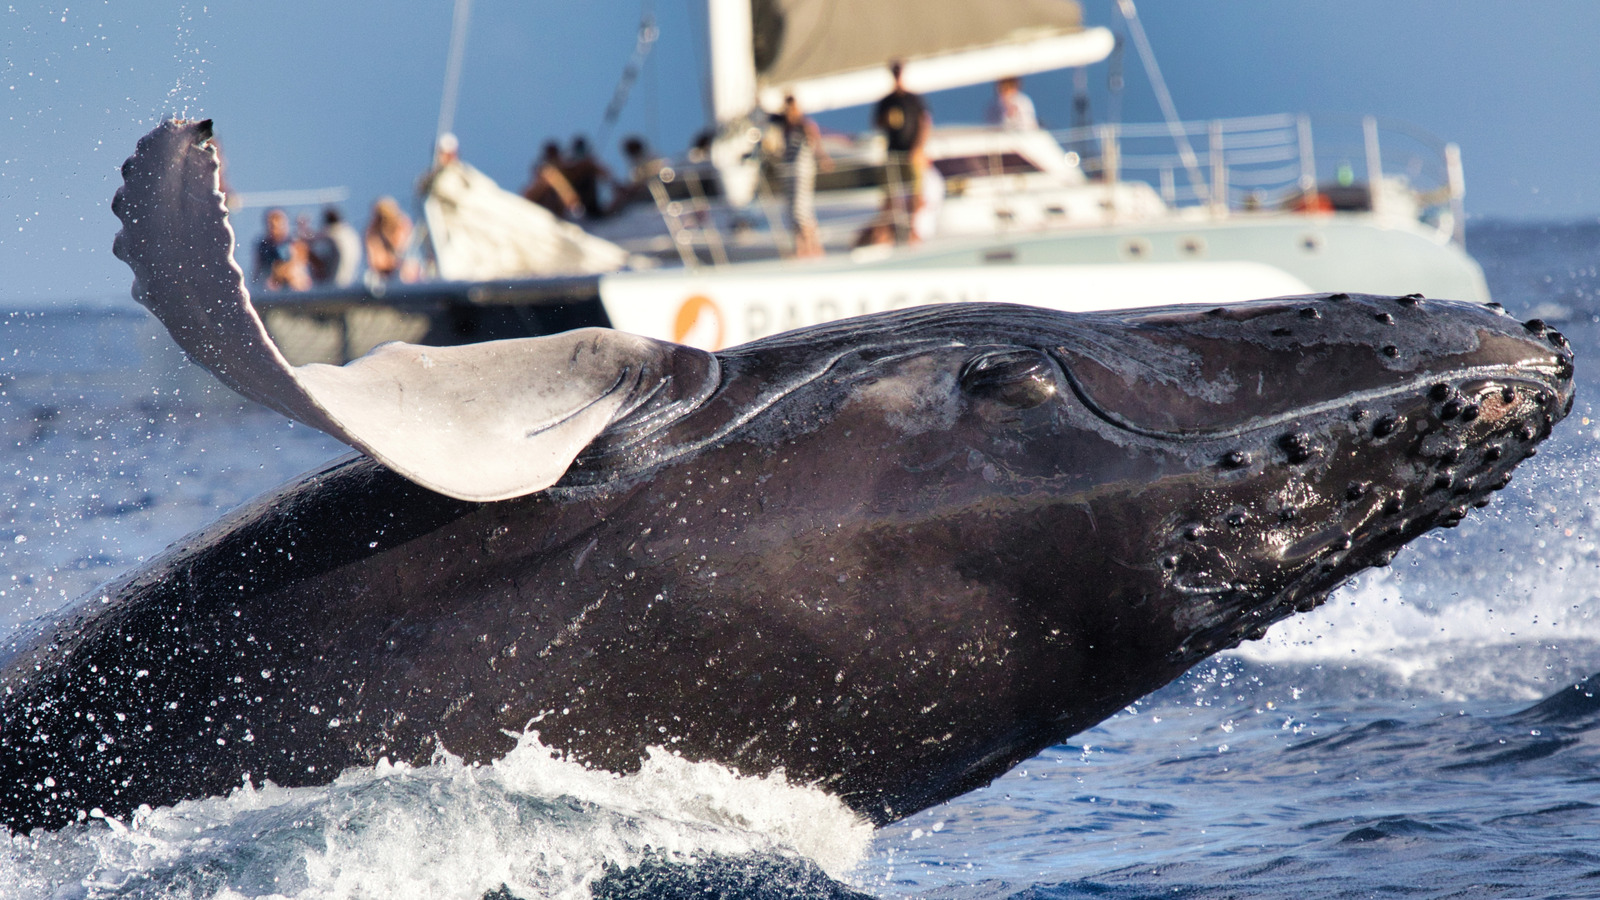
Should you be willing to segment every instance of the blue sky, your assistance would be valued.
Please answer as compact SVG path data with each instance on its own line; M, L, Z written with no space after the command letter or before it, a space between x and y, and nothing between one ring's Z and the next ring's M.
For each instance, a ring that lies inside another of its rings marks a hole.
M387 192L405 199L427 159L439 105L451 19L450 0L331 3L315 0L260 3L99 0L50 4L21 0L0 8L0 299L9 306L70 299L126 297L129 274L108 252L117 225L108 211L120 164L141 134L166 114L213 117L225 149L235 190L254 191L340 186L350 189L349 211L360 224L372 199ZM1345 0L1316 3L1281 0L1140 0L1139 8L1182 117L1193 119L1275 112L1367 113L1404 119L1463 146L1472 217L1568 220L1600 216L1600 3L1572 0L1511 4L1482 0ZM541 140L594 132L633 46L641 0L475 0L456 128L467 159L509 187L520 187ZM663 150L678 150L704 123L702 0L651 0L662 36L606 151L628 132L642 132ZM1067 124L1071 78L1063 73L1030 78L1027 86L1047 124ZM940 121L975 120L989 91L975 87L930 98ZM1124 120L1155 120L1158 109L1130 52ZM824 116L822 124L847 131L865 127L864 109ZM1117 25L1110 0L1086 0L1088 20ZM254 233L259 212L248 212L239 230ZM1104 67L1091 80L1103 96Z

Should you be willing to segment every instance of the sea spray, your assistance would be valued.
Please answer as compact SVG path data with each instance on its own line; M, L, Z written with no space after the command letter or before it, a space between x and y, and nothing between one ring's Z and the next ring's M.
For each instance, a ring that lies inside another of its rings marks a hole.
M245 782L227 797L185 802L166 809L141 809L128 823L96 816L62 830L12 838L0 855L0 896L24 900L60 897L313 898L416 897L474 900L504 888L517 897L588 898L594 880L645 861L689 861L702 857L804 857L836 879L848 875L870 847L872 830L836 799L814 788L789 784L781 775L747 778L717 764L689 762L667 751L653 748L638 774L622 775L593 770L563 758L528 732L504 759L477 767L441 751L431 765L415 767L381 761L374 767L348 770L328 786L291 789Z

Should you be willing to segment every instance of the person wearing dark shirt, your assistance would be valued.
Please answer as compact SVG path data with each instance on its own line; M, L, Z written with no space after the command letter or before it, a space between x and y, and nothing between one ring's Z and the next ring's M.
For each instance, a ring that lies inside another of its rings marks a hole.
M874 125L884 132L890 153L910 153L921 145L926 107L921 97L905 88L903 81L903 64L897 61L889 66L894 82L894 89L876 104L874 112Z
M362 237L343 217L337 207L329 206L322 211L322 227L309 242L309 263L313 284L347 286L355 282L360 266Z
M595 219L604 216L608 209L600 201L600 187L602 182L612 183L611 173L591 155L586 138L579 136L573 139L570 154L562 171L583 207L585 218Z
M920 207L922 174L926 167L925 143L931 127L931 118L921 97L905 88L903 81L903 64L896 60L890 66L895 88L874 107L873 124L886 135L888 156L885 174L887 208L894 222L896 232L914 243L917 237L908 224Z
M311 281L306 261L307 251L305 244L292 236L288 217L283 209L273 208L266 213L264 233L257 243L254 280L268 291L294 290L299 291L310 289Z
M651 198L650 185L667 162L653 153L645 140L637 135L630 135L621 142L621 150L628 165L626 181L614 182L609 213L616 214L631 204Z

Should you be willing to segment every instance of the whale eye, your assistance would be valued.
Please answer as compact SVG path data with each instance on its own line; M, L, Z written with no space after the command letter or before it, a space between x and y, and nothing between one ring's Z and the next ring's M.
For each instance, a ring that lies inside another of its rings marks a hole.
M1051 399L1057 392L1055 366L1046 354L1035 349L1005 348L980 352L969 359L960 371L959 380L962 391L971 396L995 400L1020 409L1033 408Z

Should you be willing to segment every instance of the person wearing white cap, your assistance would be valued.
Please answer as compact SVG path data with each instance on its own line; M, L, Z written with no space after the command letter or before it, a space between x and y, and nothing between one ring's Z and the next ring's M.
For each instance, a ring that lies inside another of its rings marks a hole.
M436 140L435 153L435 168L441 167L455 161L459 158L459 141L453 133L446 132L439 135Z

